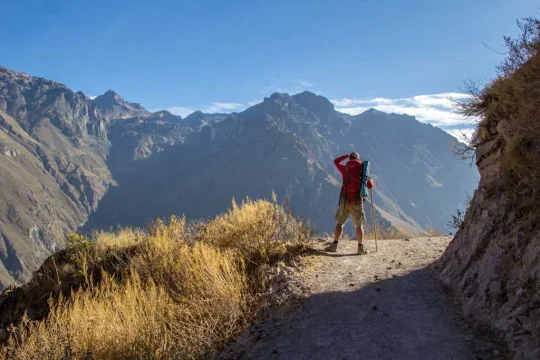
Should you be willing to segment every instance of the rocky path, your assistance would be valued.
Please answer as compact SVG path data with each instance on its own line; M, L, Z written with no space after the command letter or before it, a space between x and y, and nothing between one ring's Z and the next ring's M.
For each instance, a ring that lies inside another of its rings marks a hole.
M303 270L298 275L303 283L310 289L310 294L303 298L295 310L274 318L266 327L266 331L259 330L259 337L243 350L239 358L252 359L408 359L418 360L455 359L500 359L505 358L495 345L474 335L465 321L461 320L438 282L432 277L430 264L439 257L446 247L451 238L419 238L406 241L402 240L379 241L379 249L376 254L373 240L367 243L370 254L363 256L355 256L356 244L352 241L342 241L336 253L325 253L322 241L312 255L305 257Z

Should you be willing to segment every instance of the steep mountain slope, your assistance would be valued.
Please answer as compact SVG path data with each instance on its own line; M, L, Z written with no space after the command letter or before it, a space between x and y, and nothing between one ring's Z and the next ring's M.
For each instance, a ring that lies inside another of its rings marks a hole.
M84 95L75 93L59 83L14 72L0 67L0 197L0 232L1 286L11 282L26 280L47 255L61 247L66 234L76 229L84 223L89 213L97 208L99 200L112 182L111 175L105 163L108 147L105 124Z
M183 142L187 134L193 130L189 127L184 125L180 116L174 115L167 111L160 111L150 115L144 114L130 118L113 120L108 128L109 132L109 137L113 149L108 159L108 165L117 173L121 173L132 166L135 161L141 160L158 153L171 146Z

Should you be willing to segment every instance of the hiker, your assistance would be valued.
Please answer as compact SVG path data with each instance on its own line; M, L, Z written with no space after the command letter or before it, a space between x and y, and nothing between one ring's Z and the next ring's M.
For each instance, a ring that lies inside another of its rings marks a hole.
M364 198L360 196L362 169L362 162L358 153L354 152L349 155L344 155L339 157L334 160L335 165L342 175L343 181L340 194L339 205L335 217L337 222L334 234L334 241L326 250L334 252L337 250L338 242L342 234L344 225L348 219L349 215L351 215L356 231L356 239L358 243L358 250L357 254L362 255L367 253L363 241L363 225L365 222L365 215L363 205ZM370 191L374 186L374 182L368 177L367 183L367 187ZM350 160L344 165L340 163L347 158Z

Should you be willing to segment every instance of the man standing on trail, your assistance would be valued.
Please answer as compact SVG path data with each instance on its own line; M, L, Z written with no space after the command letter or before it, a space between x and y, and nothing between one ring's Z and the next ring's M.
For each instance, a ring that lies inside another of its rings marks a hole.
M358 152L354 152L349 155L344 155L339 157L334 160L335 165L342 175L343 181L340 195L339 206L335 216L337 223L335 229L333 243L326 250L334 252L337 250L338 242L343 231L343 227L351 214L356 230L356 237L358 244L358 255L368 254L363 243L363 225L365 222L365 215L363 205L364 198L360 195L363 165ZM366 186L370 191L374 185L372 180L368 178ZM350 160L344 165L340 163L347 158Z

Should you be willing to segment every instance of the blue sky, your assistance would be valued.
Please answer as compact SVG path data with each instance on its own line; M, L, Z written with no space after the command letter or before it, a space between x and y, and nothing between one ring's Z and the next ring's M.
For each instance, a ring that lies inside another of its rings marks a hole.
M238 110L275 92L313 91L335 100L339 107L361 109L368 99L399 99L414 103L414 96L455 92L459 92L467 79L484 80L493 76L502 56L486 48L482 42L502 52L502 35L517 35L515 19L538 14L537 2L532 0L420 0L248 1L135 1L117 0L71 1L3 0L0 26L0 65L37 76L53 79L93 96L112 88L129 101L139 102L151 110L168 108L183 115L193 109L221 111Z

